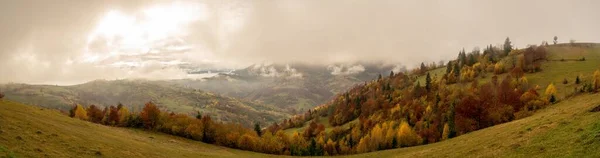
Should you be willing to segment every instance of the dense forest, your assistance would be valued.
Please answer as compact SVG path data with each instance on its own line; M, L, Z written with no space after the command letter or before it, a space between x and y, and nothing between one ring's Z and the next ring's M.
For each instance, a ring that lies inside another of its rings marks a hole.
M558 89L552 84L540 86L529 84L525 74L543 71L541 65L547 60L546 43L539 46L529 46L524 49L513 49L508 37L502 47L487 46L482 52L477 48L468 53L461 49L456 59L443 64L422 64L417 68L409 72L392 72L386 77L379 75L375 80L358 85L347 91L336 96L334 100L310 110L304 113L263 128L257 123L253 129L245 128L239 124L214 122L210 116L203 116L199 112L194 118L188 115L162 111L152 102L147 102L140 113L132 113L123 105L106 107L102 111L98 106L91 105L86 108L76 104L70 112L71 117L112 126L140 128L176 135L208 143L234 148L271 154L314 156L323 155L339 155L352 154L432 143L448 139L477 130L529 116L535 111L560 101L556 94ZM600 71L596 71L591 82L583 83L578 76L575 80L578 85L578 93L589 92L597 92L600 88ZM283 130L307 126L303 131L287 134ZM318 119L326 118L332 129L328 131ZM443 76L432 75L431 71L437 69L445 69ZM423 83L419 80L421 76L425 78Z

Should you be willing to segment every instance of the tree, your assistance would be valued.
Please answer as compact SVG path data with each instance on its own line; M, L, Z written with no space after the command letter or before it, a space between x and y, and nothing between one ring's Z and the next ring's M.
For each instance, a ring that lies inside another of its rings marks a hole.
M392 71L391 70L389 77L392 78L394 76L394 72Z
M521 67L517 66L516 68L515 66L511 72L511 75L515 77L517 79L521 78L522 76L523 78L524 73L523 69Z
M77 104L75 107L74 112L74 118L77 118L83 120L88 120L87 112L85 110L81 105Z
M118 110L118 108L114 106L110 106L109 111L107 123L109 125L116 125L120 122L120 118Z
M426 83L425 87L428 92L430 92L431 88L431 78L430 73L427 73L426 77L426 81L425 85Z
M446 140L450 137L449 136L450 131L448 123L445 123L443 128L442 139L440 140Z
M500 74L504 73L505 67L503 66L505 65L500 62L499 62L495 64L494 69L494 73L496 74Z
M257 123L259 122L255 123L254 128L254 130L260 138L261 134L262 136L262 130L259 123Z
M398 138L397 138L401 147L405 147L419 145L422 143L422 139L410 126L406 121L403 121L400 125L397 135Z
M148 129L153 129L159 124L160 114L160 110L151 102L147 102L140 115L142 120L143 120L144 126Z
M503 47L504 49L504 54L505 56L509 54L509 52L513 51L512 50L512 47L511 42L508 36L505 40Z
M580 84L581 82L579 75L576 77L575 84Z
M129 109L128 111L127 107L121 106L122 107L118 108L118 114L120 117L119 121L120 119L119 125L121 126L125 126L128 121L127 119L129 118L130 114Z
M548 101L552 102L553 104L556 100L555 96L557 91L555 86L551 82L551 85L550 83L546 89L545 94L548 98Z
M427 72L425 71L427 71L427 68L423 62L422 62L420 66L420 72L419 70L420 74Z
M596 70L594 73L593 78L593 86L594 84L593 88L594 90L598 90L600 87L600 70Z
M201 115L200 111L197 111L197 113L195 117L197 117L195 118L200 120L202 117L202 113Z
M215 124L212 120L210 116L203 116L203 117L201 120L203 127L203 137L202 141L206 143L212 143L215 141L216 133L216 129Z
M446 74L450 74L448 73L452 72L453 68L453 62L452 61L448 61L448 63L446 65Z
M4 98L5 96L5 94L1 92L0 93L0 100Z
M98 108L94 105L90 105L87 109L87 113L89 117L89 121L93 122L94 123L101 123L102 119L103 121L104 116L103 112Z
M557 36L554 36L553 41L555 45L559 42L558 41L557 42L558 38Z

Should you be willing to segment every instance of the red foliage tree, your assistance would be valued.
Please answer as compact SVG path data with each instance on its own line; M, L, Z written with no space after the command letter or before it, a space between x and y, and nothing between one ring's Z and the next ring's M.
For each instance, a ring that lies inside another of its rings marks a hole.
M87 109L87 115L88 115L91 122L98 123L102 122L103 118L104 118L104 114L98 107L94 105L90 105Z
M147 102L149 103L146 103L143 109L140 114L140 116L143 122L145 128L146 127L148 129L153 129L158 125L161 111L157 108L158 107L151 102Z

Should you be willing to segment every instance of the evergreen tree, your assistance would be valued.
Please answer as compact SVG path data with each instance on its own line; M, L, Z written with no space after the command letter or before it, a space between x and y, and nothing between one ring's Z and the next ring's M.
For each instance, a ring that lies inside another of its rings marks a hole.
M200 119L198 120L202 119L202 115L201 115L200 111L197 111L197 113L195 117L197 118L195 119Z
M262 136L262 131L259 123L257 123L259 122L255 123L254 128L254 130L260 138L261 134Z
M392 70L390 73L390 76L388 77L392 78L394 76L394 72Z
M458 64L454 64L453 72L456 78L458 79L458 77L459 77L461 73L460 72L460 68Z
M507 37L504 43L504 54L505 56L509 54L512 50L512 47L511 42L509 38L510 37Z
M454 64L450 61L448 61L448 63L446 65L446 74L450 74L448 73L452 72L453 65L451 64Z
M317 151L317 147L316 142L314 138L312 138L310 143L308 149L310 156L318 156Z
M428 92L430 92L431 88L431 78L430 73L427 73L426 77L426 81L425 85L426 83L425 87Z
M420 66L420 72L423 73L427 71L427 68L423 62L422 62Z
M448 118L449 131L448 138L452 138L456 136L455 116L455 104L453 101L450 106Z
M575 83L578 84L580 84L581 80L580 82L580 77L578 76L577 75Z

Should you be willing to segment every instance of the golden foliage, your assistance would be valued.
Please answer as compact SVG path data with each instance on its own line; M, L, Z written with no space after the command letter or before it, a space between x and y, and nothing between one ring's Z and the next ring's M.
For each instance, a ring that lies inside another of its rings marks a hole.
M546 89L545 94L547 96L556 95L557 90L556 89L556 88L552 82L551 85L550 83Z
M77 104L75 108L74 113L75 114L74 117L77 118L81 119L82 120L88 120L88 117L87 112L81 105Z
M400 129L398 130L397 137L398 142L401 147L405 147L419 145L422 143L422 139L410 126L407 122L402 122L400 125Z

